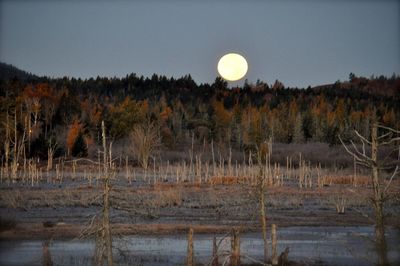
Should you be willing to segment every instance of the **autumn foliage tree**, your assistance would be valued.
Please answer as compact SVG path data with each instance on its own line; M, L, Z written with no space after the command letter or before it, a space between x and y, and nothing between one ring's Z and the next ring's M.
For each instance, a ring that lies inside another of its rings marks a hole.
M229 110L225 109L223 103L219 101L214 101L212 105L214 110L215 120L216 139L219 141L226 141L229 145L231 138L231 134L232 134L231 130L232 112Z
M88 150L86 142L83 134L81 130L75 140L73 147L72 145L71 155L75 157L86 157L88 154Z
M68 129L67 137L66 142L67 152L70 156L73 149L75 154L79 153L75 144L77 141L78 140L81 142L83 138L83 126L81 122L77 119L75 119L70 125ZM75 146L75 150L74 148Z
M59 150L65 150L70 154L80 131L87 144L90 139L94 146L100 143L100 121L104 120L107 126L108 134L113 141L126 141L135 126L150 120L158 127L162 145L167 149L184 149L193 139L195 143L217 141L224 146L242 150L265 140L266 136L273 136L274 142L287 143L310 142L323 142L335 145L339 143L337 136L340 133L345 141L359 141L348 133L355 129L364 136L370 135L372 121L376 121L386 126L396 129L400 128L399 90L400 78L395 75L390 78L380 77L371 79L353 76L349 82L343 82L306 89L288 88L278 81L269 85L263 82L252 84L247 81L243 87L230 89L224 80L217 78L213 84L196 84L189 75L177 79L154 75L149 78L132 74L122 78L110 78L98 77L85 80L72 78L38 78L27 81L5 80L0 76L1 117L7 117L7 110L17 110L17 129L20 134L26 133L26 149L28 156L38 156L40 150L45 150L49 138L56 138ZM3 118L0 130L4 135L6 131ZM6 145L2 144L0 152L4 155ZM76 119L81 125L81 130L76 130L77 124ZM31 145L34 149L29 152Z

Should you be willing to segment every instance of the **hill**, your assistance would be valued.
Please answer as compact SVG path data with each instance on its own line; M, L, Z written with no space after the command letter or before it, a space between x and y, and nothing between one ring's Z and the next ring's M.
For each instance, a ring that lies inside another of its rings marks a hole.
M367 78L363 77L357 77L353 74L350 74L350 78L349 81L337 82L333 84L322 85L314 87L313 90L317 91L324 90L335 90L339 89L350 90L355 90L371 94L388 96L393 97L400 97L400 78L393 74L390 78L383 76Z
M9 80L13 79L26 80L34 80L38 78L38 77L32 74L25 71L21 70L17 68L12 65L1 62L0 63L0 80Z

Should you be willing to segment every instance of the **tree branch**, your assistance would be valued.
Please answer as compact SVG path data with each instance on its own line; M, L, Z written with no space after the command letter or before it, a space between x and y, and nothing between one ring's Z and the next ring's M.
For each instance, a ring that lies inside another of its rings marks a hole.
M396 130L392 128L381 125L377 125L378 128L380 128L388 130L395 133L400 134L400 131L398 130Z
M390 179L386 186L384 190L384 193L386 193L393 179L399 172L398 169L399 171L399 166L397 165L391 177L390 178Z
M341 143L344 148L345 148L346 152L356 159L356 160L358 163L367 167L371 167L371 166L368 160L360 158L360 157L349 149L344 143L340 136L340 135L338 136ZM354 143L353 144L354 146Z
M389 132L377 138L379 140L387 137L393 135L393 132Z
M350 142L352 145L356 153L360 156L364 158L364 160L365 160L370 163L372 162L372 158L371 158L367 156L365 150L365 146L363 142L363 152L360 152L354 143L355 142L350 141Z
M72 160L64 161L64 163L70 163L75 161L76 162L81 161L85 161L89 162L93 164L99 165L103 165L104 164L100 163L94 161L90 159L84 158L80 158Z
M400 141L400 137L395 137L397 138L393 138L388 141L379 143L381 145L388 145L393 142L398 141Z
M364 142L369 143L367 144L372 145L372 144L373 143L368 140L363 136L356 130L354 130L356 135Z

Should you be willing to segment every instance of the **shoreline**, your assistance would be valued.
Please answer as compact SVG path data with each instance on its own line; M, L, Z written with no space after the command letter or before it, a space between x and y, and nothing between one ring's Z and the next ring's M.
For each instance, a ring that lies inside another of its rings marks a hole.
M134 235L151 235L155 236L164 235L186 235L190 228L193 228L195 234L223 234L231 232L234 229L238 229L242 233L253 233L259 231L261 234L261 228L257 225L248 225L240 226L192 224L186 223L188 224L112 224L112 231L113 235L125 236ZM42 223L21 223L14 228L0 232L0 241L15 240L46 240L51 239L55 240L70 239L84 239L93 237L93 234L82 237L82 233L87 227L85 225L60 223L50 227L44 227ZM336 224L326 225L323 224L319 225L314 224L302 225L288 224L278 225L278 228L299 227L365 227L375 226L372 224L349 224L343 225L334 225ZM391 228L400 229L399 225L389 225L386 227Z

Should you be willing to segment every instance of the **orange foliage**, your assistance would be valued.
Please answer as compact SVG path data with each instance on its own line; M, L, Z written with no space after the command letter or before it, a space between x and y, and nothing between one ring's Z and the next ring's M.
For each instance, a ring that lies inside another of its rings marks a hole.
M226 110L222 102L218 101L214 101L213 105L218 124L219 123L223 126L228 126L230 123L232 118L232 114L230 111Z
M40 83L36 85L35 86L35 87L31 85L27 85L24 89L22 93L22 96L27 99L38 98L38 99L47 98L52 99L55 97L53 88L47 83Z
M36 90L40 97L43 98L53 99L55 97L53 88L47 83L41 83L36 85Z
M346 112L346 108L345 104L344 99L340 99L336 107L335 112L336 120L337 120L339 124L343 124L345 119Z
M329 126L333 126L335 124L336 120L336 116L335 112L331 111L330 110L327 114L327 121Z
M94 124L99 124L101 117L102 112L100 108L100 106L97 107L99 108L92 109L92 111L89 116L91 120Z
M94 144L95 143L93 137L91 136L87 136L83 139L85 139L85 142L87 146L90 146Z
M142 113L142 115L144 115L149 112L149 103L147 99L141 102L141 104L140 109Z
M69 127L67 135L67 143L68 153L70 152L80 132L82 131L83 127L83 126L78 119L74 119L70 126Z
M393 126L395 125L396 121L396 116L393 109L391 109L391 110L384 113L383 117L383 121L386 125Z
M31 85L27 85L24 89L22 93L23 98L27 99L34 98L39 96L34 89L35 88Z
M362 120L363 116L363 112L359 111L354 111L350 113L350 120L352 124L356 124L360 122Z
M243 110L242 114L241 123L243 130L242 135L243 133L243 141L245 144L256 143L260 141L262 137L263 131L266 130L262 128L262 115L263 115L260 110L255 107L250 106ZM273 111L272 113L271 111L270 119L274 117Z
M167 121L170 117L172 114L172 109L170 107L166 106L162 112L161 111L160 116L163 121Z
M318 108L318 114L326 114L329 110L329 106L327 102L325 101L324 97L320 96L318 96L319 100L317 110Z
M81 103L81 107L87 115L90 123L91 123L94 125L98 125L100 122L101 117L102 113L102 107L97 103L90 103L88 99L87 99L82 102Z

